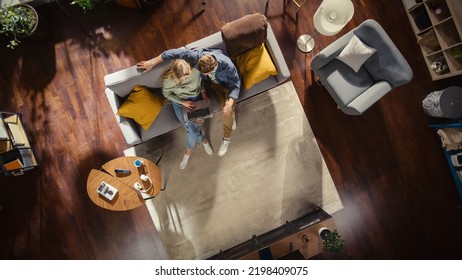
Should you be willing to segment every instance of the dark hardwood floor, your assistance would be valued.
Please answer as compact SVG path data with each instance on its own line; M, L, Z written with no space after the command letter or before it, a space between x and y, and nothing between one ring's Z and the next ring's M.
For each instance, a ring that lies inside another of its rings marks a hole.
M126 144L104 94L104 75L132 65L141 60L155 56L165 49L179 47L220 30L222 24L248 14L258 12L264 13L266 1L177 0L146 5L140 13L116 6L114 2L98 5L96 9L85 14L62 0L63 11L55 2L37 8L43 20L36 35L26 39L13 51L6 48L2 36L0 50L0 111L20 111L40 164L39 169L18 177L0 177L0 259L159 259L153 223L145 206L126 212L111 212L94 205L86 195L86 179L90 170L115 157L122 156ZM312 16L322 0L313 0L301 8L296 23L293 4L283 8L283 1L271 0L267 15L291 71L292 79L344 205L344 209L333 215L339 231L346 242L345 252L339 255L321 254L318 259L459 259L462 255L462 244L459 240L462 229L462 209L456 207L460 202L435 133L428 125L442 120L429 117L422 110L421 100L432 91L451 85L462 85L460 77L433 83L426 67L400 0L354 0L355 14L351 22L336 37L316 36L315 53L369 17L377 20L395 42L414 70L414 78L411 83L392 91L361 116L349 116L342 113L327 92L315 84L308 66L312 55L298 52L295 41L303 33L314 33Z

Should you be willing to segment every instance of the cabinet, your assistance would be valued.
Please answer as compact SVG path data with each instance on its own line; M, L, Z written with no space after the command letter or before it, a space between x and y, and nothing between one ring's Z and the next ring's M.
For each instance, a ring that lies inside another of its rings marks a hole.
M293 253L298 252L301 259L308 259L322 252L322 242L318 236L318 232L321 227L327 227L332 230L336 229L335 223L332 217L322 209L318 207L313 208L304 216L290 222L288 221L283 225L260 235L255 235L250 239L229 249L223 251L209 258L211 260L234 260L238 259L243 260L272 259L282 259L286 256Z
M462 166L455 166L452 157L458 154L462 153L462 149L454 149L448 150L443 147L443 151L449 168L454 182L460 199L462 203ZM439 129L454 128L462 130L462 122L455 121L450 123L434 124L430 125L430 127L434 128L437 133ZM460 204L459 207L462 208L462 204ZM441 136L440 139L441 141Z
M433 80L438 80L462 74L462 0L402 0L418 44L430 73ZM436 60L447 66L444 70L440 71L432 69L432 65Z
M26 171L34 169L37 165L37 162L33 151L24 128L21 118L21 114L17 113L0 112L0 167L4 175L21 175Z

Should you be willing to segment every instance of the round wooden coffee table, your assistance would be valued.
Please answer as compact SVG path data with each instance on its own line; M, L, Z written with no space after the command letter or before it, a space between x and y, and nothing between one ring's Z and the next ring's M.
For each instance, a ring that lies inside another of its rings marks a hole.
M162 181L159 168L151 161L147 159L139 157L130 156L128 157L120 157L112 160L104 164L101 170L92 169L87 180L87 191L90 198L96 205L109 210L120 211L130 210L138 207L144 204L146 198L151 198L157 196L161 189ZM103 181L116 188L118 191L115 197L111 200L107 199L96 191ZM137 158L143 160L143 164L140 168L135 167L134 162ZM130 170L130 174L120 174L115 172L116 169ZM141 179L141 174L150 178L145 181ZM141 190L136 189L135 183L141 184Z

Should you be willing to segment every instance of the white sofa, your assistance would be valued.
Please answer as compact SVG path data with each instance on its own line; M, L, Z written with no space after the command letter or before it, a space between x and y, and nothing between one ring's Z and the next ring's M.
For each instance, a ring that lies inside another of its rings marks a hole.
M106 87L105 92L116 119L126 140L129 145L135 145L143 142L182 126L175 115L171 103L167 102L162 109L152 125L147 131L143 129L134 121L116 114L118 110L135 85L138 84L153 88L161 88L163 74L173 61L166 61L154 67L151 71L144 74L134 66L119 71L105 76L104 79ZM278 71L277 76L271 76L255 85L247 91L242 86L238 102L265 91L282 83L290 77L290 73L271 27L268 22L266 45L268 51ZM222 37L221 32L217 32L183 47L191 49L198 48L218 48L227 53ZM214 109L219 110L218 104L214 104Z

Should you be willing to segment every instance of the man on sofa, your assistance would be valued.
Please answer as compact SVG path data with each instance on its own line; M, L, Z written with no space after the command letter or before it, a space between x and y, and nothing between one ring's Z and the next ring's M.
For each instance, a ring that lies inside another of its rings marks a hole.
M220 49L187 49L182 48L167 50L158 56L146 61L137 62L137 67L144 70L145 73L158 64L166 60L177 59L184 59L200 70L203 81L206 81L206 88L210 91L216 94L217 99L222 107L224 137L218 152L218 156L222 156L227 152L230 141L231 133L236 126L234 114L234 109L235 103L239 96L241 83L238 71L229 57L224 54Z

